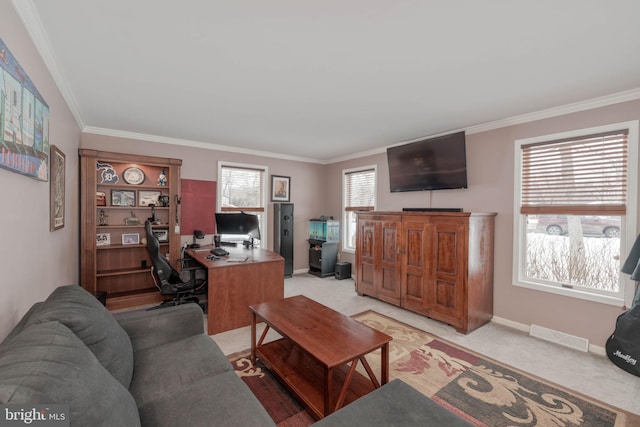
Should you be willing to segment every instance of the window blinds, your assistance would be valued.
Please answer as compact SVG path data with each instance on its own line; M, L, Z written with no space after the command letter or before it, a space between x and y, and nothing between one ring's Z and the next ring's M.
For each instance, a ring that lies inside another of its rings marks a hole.
M366 170L355 171L345 173L345 190L344 194L345 200L345 210L350 211L373 210L375 207L375 169L368 169Z
M240 211L251 212L263 212L265 203L264 190L264 181L265 171L261 169L239 167L224 165L221 170L221 187L222 204L221 211L226 212L236 212Z
M583 215L587 214L600 215L623 215L626 211L627 175L627 130L560 140L522 145L522 173L521 214L556 213Z

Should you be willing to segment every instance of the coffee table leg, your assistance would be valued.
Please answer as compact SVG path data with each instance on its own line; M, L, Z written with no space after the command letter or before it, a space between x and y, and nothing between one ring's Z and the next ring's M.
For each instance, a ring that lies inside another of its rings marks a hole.
M257 322L256 313L252 311L251 314L251 362L254 367L256 363L256 324Z
M388 383L389 377L389 344L387 343L382 346L381 351L381 384L383 385Z
M324 396L324 412L323 416L327 416L334 411L335 407L333 405L333 369L329 368L325 368L325 373Z

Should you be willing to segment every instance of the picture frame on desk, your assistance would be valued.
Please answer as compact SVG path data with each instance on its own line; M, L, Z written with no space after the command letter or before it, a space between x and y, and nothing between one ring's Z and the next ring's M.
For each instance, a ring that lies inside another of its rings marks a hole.
M140 244L140 240L139 233L130 233L128 234L122 234L122 245L136 245Z
M96 236L96 246L107 246L111 244L110 241L110 233L97 233Z

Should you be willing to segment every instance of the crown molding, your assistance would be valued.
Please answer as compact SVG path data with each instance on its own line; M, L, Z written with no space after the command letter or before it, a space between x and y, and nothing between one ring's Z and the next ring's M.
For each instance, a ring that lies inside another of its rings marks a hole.
M361 158L386 152L387 148L420 140L439 136L464 130L468 134L476 134L515 125L527 123L539 120L597 108L629 101L640 100L640 88L633 89L604 96L561 106L524 114L471 126L466 128L457 129L417 138L358 153L329 159L326 163L329 164Z
M43 60L56 85L61 93L80 129L84 128L84 121L75 97L70 87L65 79L56 59L54 52L49 42L38 14L32 0L12 0L12 4L23 23L35 46Z
M89 126L85 126L82 130L83 133L138 140L174 145L205 149L210 150L230 152L272 158L310 163L322 164L326 164L327 162L316 159L282 154L270 152L209 143L154 135L137 133Z
M466 134L472 134L479 133L506 127L564 115L568 114L597 108L629 101L640 99L640 88L633 89L608 95L587 100L525 114L472 126L466 128Z

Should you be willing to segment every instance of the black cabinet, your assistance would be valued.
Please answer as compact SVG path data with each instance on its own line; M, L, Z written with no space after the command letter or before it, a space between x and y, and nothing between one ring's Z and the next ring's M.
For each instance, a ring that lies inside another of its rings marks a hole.
M309 249L309 273L321 277L333 276L335 271L335 267L337 259L338 243L337 241L327 242L328 241L309 239L310 248Z

